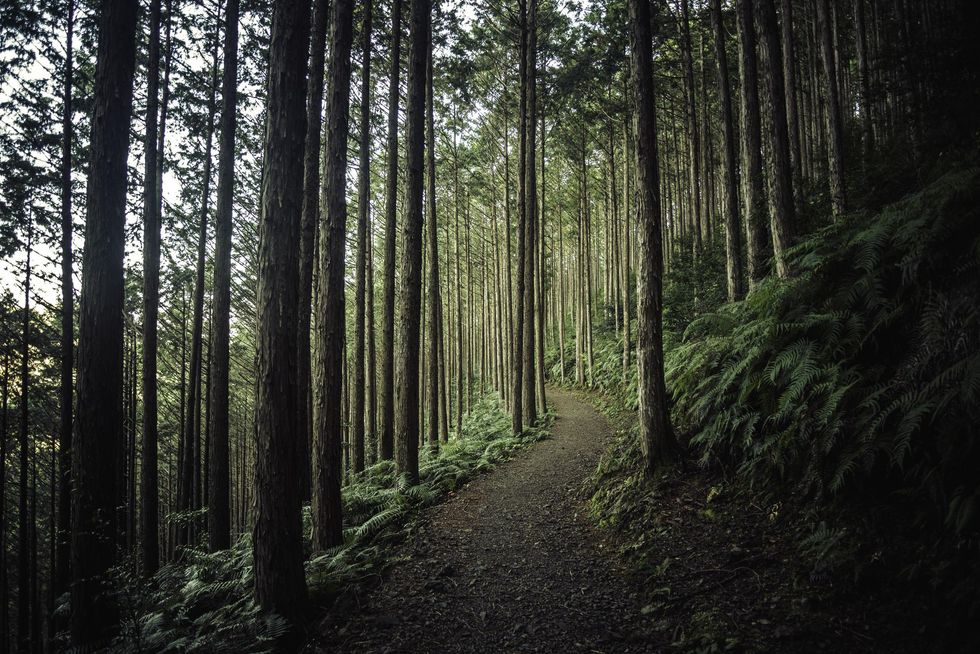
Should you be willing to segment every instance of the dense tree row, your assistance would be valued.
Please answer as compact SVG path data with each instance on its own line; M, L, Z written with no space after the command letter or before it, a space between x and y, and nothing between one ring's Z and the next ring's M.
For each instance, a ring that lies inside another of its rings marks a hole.
M887 158L921 161L956 120L941 91L957 31L958 2L863 0L626 1L577 5L540 0L474 6L417 0L309 1L54 0L10 5L0 19L0 284L0 444L0 651L57 648L59 630L81 645L111 638L119 615L111 589L122 569L147 577L194 548L223 549L251 533L257 603L266 610L297 619L305 606L304 537L318 553L342 541L344 482L380 460L393 460L405 485L418 482L420 454L458 436L464 416L484 394L500 397L518 434L547 415L546 380L594 384L596 330L617 333L624 378L635 363L645 462L649 471L677 454L666 410L662 333L673 303L698 307L741 298L768 275L791 276L785 253L828 212L842 220L862 178L853 174ZM666 297L664 275L691 276L694 295ZM312 534L303 534L302 506L311 505Z

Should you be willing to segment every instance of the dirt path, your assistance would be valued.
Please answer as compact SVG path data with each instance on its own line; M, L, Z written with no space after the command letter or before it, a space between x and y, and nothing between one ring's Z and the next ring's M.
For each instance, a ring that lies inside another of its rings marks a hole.
M322 627L331 646L325 651L364 652L652 652L634 623L639 617L639 600L589 521L581 488L611 436L611 427L587 403L566 392L551 389L548 399L558 413L551 437L468 485L450 500L431 509L406 549L407 560L395 566L385 582L345 612L352 616L346 623L330 617Z

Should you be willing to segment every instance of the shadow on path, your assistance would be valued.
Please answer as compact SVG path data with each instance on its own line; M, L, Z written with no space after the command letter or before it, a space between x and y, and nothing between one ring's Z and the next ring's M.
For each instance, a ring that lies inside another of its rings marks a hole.
M405 549L406 560L393 567L385 581L362 598L362 605L346 607L346 621L329 615L322 625L323 651L358 652L480 652L652 652L633 626L639 616L638 598L588 520L582 487L612 435L612 428L588 403L565 391L550 388L548 398L558 414L550 437L464 487L456 496L429 510Z

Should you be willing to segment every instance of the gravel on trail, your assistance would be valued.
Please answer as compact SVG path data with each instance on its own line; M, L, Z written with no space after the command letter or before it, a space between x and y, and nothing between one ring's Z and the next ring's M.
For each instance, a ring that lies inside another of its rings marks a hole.
M382 583L327 615L321 625L319 650L357 653L522 652L579 652L622 653L655 651L641 630L640 599L610 547L589 520L583 486L612 437L612 428L586 401L559 389L549 389L548 400L557 414L551 436L465 486L448 500L426 511L413 536L404 545L403 561L393 566Z

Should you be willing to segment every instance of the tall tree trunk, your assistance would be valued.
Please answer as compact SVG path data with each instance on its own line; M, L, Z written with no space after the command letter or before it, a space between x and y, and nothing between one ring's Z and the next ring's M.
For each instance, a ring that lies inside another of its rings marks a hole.
M846 210L846 184L844 176L843 147L843 121L834 54L829 2L825 0L816 0L821 43L821 57L824 75L824 88L828 105L826 115L828 174L832 209L834 220L840 220Z
M777 19L773 0L758 0L757 6L764 50L765 80L763 86L767 95L767 103L771 110L770 119L766 121L769 128L768 141L769 160L768 164L770 225L776 270L779 277L787 277L790 271L786 259L786 252L792 244L795 216L789 140L786 116L786 92L781 64L782 56Z
M406 168L406 207L400 293L401 317L399 324L398 355L396 359L396 413L395 418L396 454L396 470L412 484L418 482L419 408L419 374L421 311L423 207L423 163L425 128L426 57L431 37L431 0L412 0L410 11L410 34L407 105Z
M158 130L156 148L157 149L155 215L160 225L162 225L163 211L163 175L166 162L165 154L166 132L170 93L170 76L172 68L174 49L174 41L172 33L173 15L173 0L166 0L165 36L166 50L164 56L164 65L159 114ZM164 539L164 544L170 546L164 553L164 558L171 558L173 554L173 548L175 531L172 527ZM177 506L171 491L167 511L171 513ZM184 403L183 388L184 363L182 359L181 368L182 381L180 402L182 408ZM169 481L173 491L173 460L171 459ZM185 330L182 325L181 344L183 348ZM186 314L186 302L184 302L182 317ZM178 443L183 441L182 436L178 439Z
M339 544L342 540L342 509L341 505L343 416L342 389L344 378L344 324L345 308L344 283L346 226L347 222L346 181L349 128L349 106L351 79L351 53L353 34L353 0L334 0L330 28L331 57L329 62L325 161L321 203L320 233L318 313L322 322L318 331L316 377L317 384L313 458L313 543L316 550L321 551Z
M314 269L317 247L317 227L319 216L321 125L321 113L323 101L326 36L330 6L329 0L314 0L311 34L310 67L307 90L307 127L304 148L304 179L302 213L300 233L298 341L298 371L299 433L301 437L301 495L304 502L311 498L312 444L311 323Z
M865 164L867 162L874 145L874 137L871 114L871 100L866 21L864 0L854 0L856 45L861 108L862 146Z
M30 651L36 654L42 653L40 597L39 584L37 509L37 452L31 451L31 478L29 534L29 559L30 576L29 589L30 611L31 617L29 631L29 637Z
M362 52L360 118L360 152L358 178L358 203L355 308L355 333L352 394L353 414L351 423L353 453L352 460L354 473L364 470L365 452L364 425L365 393L365 305L366 251L369 245L367 231L370 209L370 80L372 12L372 0L365 0L362 9Z
M428 335L428 387L430 399L427 428L427 440L433 451L439 446L439 432L440 330L440 309L441 305L439 271L436 190L436 164L435 157L433 56L431 38L429 41L426 56L426 134L427 186L426 190L428 221L427 225L429 282L428 315L430 328Z
M466 264L466 333L465 340L461 339L461 343L465 343L465 355L464 359L466 365L465 376L465 409L468 414L472 407L472 396L474 383L473 366L474 307L473 296L473 279L471 249L471 194L468 187L465 194L466 200L464 214L465 235L464 239Z
M142 384L143 404L143 431L141 471L141 510L142 571L145 576L153 576L159 567L158 409L157 384L159 291L160 277L160 242L161 218L158 212L158 127L158 85L159 77L161 4L160 0L151 0L149 18L148 85L147 94L144 179L143 322L142 344L143 352Z
M122 444L122 395L125 219L128 157L136 50L137 4L134 0L102 0L100 13L99 40L95 77L87 189L85 239L82 272L77 371L77 402L73 448L72 542L71 547L72 591L71 635L74 646L82 647L103 642L112 635L117 614L113 599L104 590L104 575L115 562L115 549L112 545L116 530L116 476L113 467Z
M560 369L559 381L563 384L565 380L566 369L565 352L565 331L566 305L565 301L567 272L565 266L563 228L561 224L561 209L559 205L558 218L556 225L558 236L558 259L557 318L559 359Z
M583 133L582 188L584 238L583 254L585 271L583 320L585 329L585 336L584 340L586 356L588 364L588 382L591 387L594 383L593 317L594 280L592 266L591 208L591 204L588 186L589 181L586 157L585 136Z
M632 230L630 201L631 197L630 176L630 147L630 129L629 118L624 123L623 151L624 167L623 189L624 193L623 213L624 235L623 280L622 284L624 325L623 376L625 381L631 361L631 304L630 300L631 270L630 243Z
M366 464L371 466L377 459L377 365L376 358L374 286L374 239L373 218L369 216L368 228L366 273L367 285L366 305L367 361L367 390Z
M460 236L460 202L459 163L456 122L454 120L453 147L454 205L454 219L455 241L454 245L455 267L456 331L456 410L457 436L462 436L462 421L464 413L464 384L463 377L464 353L462 281L460 250L462 246L462 240Z
M179 394L179 425L177 453L177 476L176 509L181 511L184 501L182 477L184 461L186 454L185 418L187 410L186 400L187 374L187 286L186 281L182 279L181 284L180 371ZM180 540L180 529L174 525L172 537L171 554L175 554Z
M230 545L229 396L231 258L232 254L234 184L234 170L237 92L238 26L239 0L228 0L226 7L222 91L221 132L219 144L217 206L215 233L214 285L212 305L213 355L210 376L210 423L211 445L209 455L208 522L209 544L212 551L227 549ZM299 432L301 442L303 432Z
M651 22L649 0L629 0L631 26L630 40L634 114L636 168L637 172L638 207L641 223L638 280L638 325L637 342L640 439L646 474L652 474L657 467L671 460L675 454L676 444L669 420L663 364L662 321L662 253L659 193L659 177L656 135L656 110L652 71Z
M124 509L125 523L125 538L124 542L127 550L131 555L135 554L136 538L136 479L136 462L137 420L137 385L138 367L137 358L136 333L135 328L131 333L130 340L129 363L129 417L128 421L129 431L126 450L125 505Z
M722 20L721 7L721 0L711 0L712 23L715 39L716 57L719 74L719 94L721 99L724 143L725 234L726 238L726 277L729 302L740 299L744 294L742 275L741 244L738 205L737 176L735 156L735 138L727 56L725 44L725 32Z
M204 376L204 389L202 393L204 400L203 418L199 429L204 429L203 446L202 469L201 471L202 483L200 498L200 508L208 508L209 479L210 471L211 423L212 371L213 361L213 340L214 336L213 313L213 307L209 305L208 314L208 332L206 356L203 363Z
M65 63L62 99L61 186L61 312L60 411L58 457L59 471L57 523L55 528L56 554L52 583L55 596L60 596L69 589L70 563L71 465L73 402L74 327L73 266L72 240L73 232L71 175L72 171L71 151L74 134L72 105L73 89L73 41L75 1L68 0L67 7ZM0 643L0 652L5 648Z
M32 275L31 264L33 244L33 217L28 208L26 243L26 253L24 291L24 306L22 320L21 358L20 363L21 385L19 402L20 416L19 443L19 474L18 553L18 591L17 614L18 618L17 641L18 651L29 651L31 643L30 622L30 594L29 589L31 570L29 563L29 534L34 522L29 514L28 499L28 486L30 402L30 299Z
M0 653L5 654L9 651L9 634L11 633L9 621L9 585L7 559L7 522L6 505L8 437L10 365L11 367L10 352L7 343L3 343L3 375L0 387L0 454L0 635ZM0 317L0 326L6 333L8 317L5 310Z
M389 101L388 112L386 196L385 205L385 242L382 323L381 410L380 459L392 460L394 449L394 413L395 283L397 226L398 160L398 117L400 78L400 55L402 0L392 0L392 37L390 53Z
M513 370L514 374L513 385L512 428L515 435L523 431L525 422L524 409L524 389L525 309L527 253L526 249L527 235L526 187L527 127L527 0L519 0L520 22L519 72L520 82L519 129L519 161L518 220L517 269L515 331Z
M700 141L696 113L696 104L693 69L693 61L689 14L689 0L681 0L681 30L684 71L685 112L688 138L690 146L689 167L689 190L691 199L693 247L696 254L701 251L705 228L700 187L702 179L699 153Z
M207 240L207 229L211 188L213 139L215 123L217 83L218 41L216 36L212 56L212 73L208 99L203 172L203 185L199 218L199 226L191 335L191 352L189 365L187 410L184 427L185 445L181 484L183 491L183 502L181 509L186 511L197 509L200 495L198 490L201 438L199 405L201 398L202 376L203 325ZM196 527L187 520L178 533L179 544L191 546L196 536Z
M446 352L445 324L443 304L441 300L437 305L438 313L438 332L439 365L440 371L439 380L440 402L440 437L443 443L448 442L450 422L449 411L448 378L448 364ZM440 299L443 294L440 289Z
M507 338L506 350L508 372L513 373L515 349L515 332L513 305L514 299L513 276L512 272L511 213L510 161L509 138L509 126L506 95L507 91L505 79L502 92L505 96L503 107L503 146L504 168L504 224L506 259L506 304L507 314L506 318ZM511 383L505 385L504 398L513 402L512 390L512 378Z
M58 441L58 434L52 434L49 443L48 509L49 514L48 563L49 574L46 594L45 611L47 618L46 633L47 643L53 643L58 626L54 614L58 592L55 587L55 576L57 569L57 519L58 485L59 474L57 445ZM3 565L3 556L0 554L0 565ZM2 539L0 539L0 547L3 547ZM0 643L0 653L4 646ZM0 474L0 483L2 483L2 474ZM41 616L40 610L38 616L39 620Z
M575 213L575 254L570 260L568 273L569 275L571 320L573 324L574 353L572 358L574 365L575 379L577 384L584 385L585 381L585 367L582 343L582 307L584 303L582 299L582 267L581 263L582 253L582 231L581 207L579 206Z
M526 35L527 43L525 53L527 61L525 68L527 94L525 128L527 133L524 155L524 173L527 179L524 185L525 237L524 342L523 352L524 360L522 368L523 376L523 411L525 424L532 425L537 423L536 386L534 343L535 325L535 270L537 206L536 162L537 92L536 76L537 44L537 0L526 0L529 2Z
M781 0L781 28L783 52L782 63L785 86L785 104L789 142L790 163L793 189L794 209L798 215L802 209L802 169L800 135L800 124L797 111L797 82L795 64L795 42L793 30L793 0Z
M545 215L545 150L546 130L544 110L542 106L541 115L541 138L540 149L541 153L540 204L539 218L536 231L538 252L536 259L537 263L536 302L535 308L537 332L536 345L536 376L537 386L536 395L539 411L541 415L547 414L547 405L545 391L545 294L544 290L546 259L545 236L546 232Z
M741 105L741 151L743 210L746 234L749 284L752 288L767 275L767 260L772 248L768 246L765 220L766 202L763 192L761 129L758 89L758 75L753 0L736 0L740 72L742 80L740 97Z
M307 72L307 50L310 34L310 9L309 0L283 0L273 5L269 55L266 132L263 161L262 209L259 224L258 282L256 299L258 323L257 344L256 395L255 522L253 532L255 601L262 610L296 620L307 595L303 559L300 472L300 435L297 431L298 413L297 375L298 249L302 207L303 159L306 124L304 94Z

